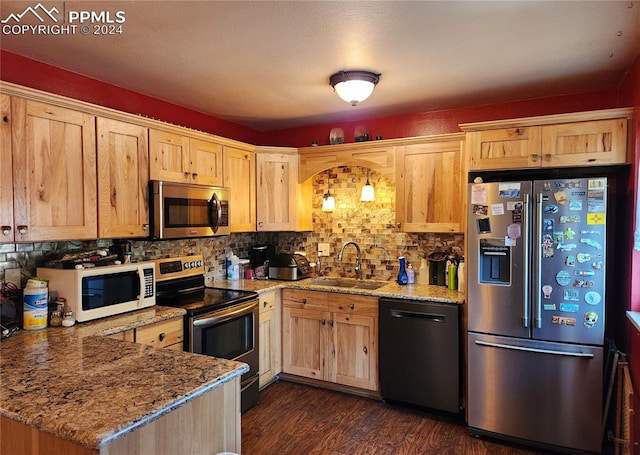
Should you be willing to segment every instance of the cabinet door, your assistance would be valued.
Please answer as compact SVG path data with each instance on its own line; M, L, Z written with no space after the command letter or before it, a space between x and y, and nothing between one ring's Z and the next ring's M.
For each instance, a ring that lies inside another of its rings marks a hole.
M470 132L466 134L467 147L470 163L470 170L501 169L511 169L533 167L539 167L541 162L541 129L538 125L531 127L519 127L482 131Z
M297 181L297 155L266 153L259 153L256 155L257 173L257 231L279 231L296 230Z
M399 149L398 164L396 217L400 228L406 232L463 232L464 228L463 183L461 141L448 141L409 145Z
M148 198L149 188L148 133L147 128L115 120L97 118L98 142L98 217L99 221L98 236L102 238L127 237L140 237L148 235L149 223L149 203Z
M232 208L230 212L230 228L231 232L251 232L256 230L256 189L255 166L255 153L253 152L225 146L223 151L224 159L224 186L231 188L230 197L230 204Z
M16 230L15 241L34 241L76 239L95 239L97 235L97 199L95 117L81 112L20 98L12 97L12 143L14 178L14 215ZM20 234L20 226L24 226L24 234Z
M181 135L160 130L150 129L149 134L150 170L150 179L155 180L162 180L180 183L187 183L192 181L190 166L189 145L189 138Z
M589 121L542 126L542 166L572 166L622 164L626 162L627 136L627 119L610 119L609 120Z
M363 316L355 314L333 313L330 323L331 330L331 342L328 348L330 352L330 371L328 380L339 384L371 390L378 390L377 343L377 318L370 316Z
M13 193L13 173L12 158L11 135L11 99L8 95L0 94L0 115L1 119L0 128L0 243L5 242L14 242L14 237Z
M325 373L325 363L327 340L327 324L330 314L322 311L284 307L283 312L282 366L283 372L300 376L321 380L326 380Z
M261 388L272 382L277 374L281 373L281 334L280 330L281 324L281 308L279 296L279 290L274 290L259 294L259 301L260 310L259 319L260 372L259 383Z
M189 152L190 158L189 169L191 173L192 183L213 186L222 186L223 182L223 162L222 145L213 142L190 138L189 143Z

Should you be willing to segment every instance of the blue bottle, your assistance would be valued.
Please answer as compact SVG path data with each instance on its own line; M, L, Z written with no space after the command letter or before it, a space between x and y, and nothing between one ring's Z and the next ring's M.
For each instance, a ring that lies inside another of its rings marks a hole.
M405 266L406 262L405 257L399 257L399 270L397 279L397 283L400 285L406 285L408 282L408 277Z

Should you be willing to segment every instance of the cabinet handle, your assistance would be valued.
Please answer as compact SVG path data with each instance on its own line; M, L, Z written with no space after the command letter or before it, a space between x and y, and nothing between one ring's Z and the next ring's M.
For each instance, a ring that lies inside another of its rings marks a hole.
M8 236L11 232L11 226L2 226L2 233L4 236Z
M142 227L143 231L148 231L149 229L149 224L143 224Z
M160 333L158 339L159 337L159 341L161 341L161 342L165 340L166 336L167 335L163 332L164 333Z
M331 320L330 319L329 324L332 328L334 326L334 322L335 321Z
M264 301L266 302L263 302L263 306L265 309L268 305L268 302Z
M264 222L263 224L263 222L258 222L258 226L261 227L263 227Z
M325 325L326 324L326 320L324 319L322 319L321 322L322 325Z
M355 305L353 304L351 304L350 307L351 310L354 310L355 309Z
M3 122L8 123L9 120L7 116L3 116Z
M368 350L366 346L363 347L363 351L366 355L368 352Z
M544 157L545 161L550 162L552 159L552 155L550 154L545 154Z
M17 225L17 230L20 235L24 235L27 233L28 227L25 225L19 225L18 227Z
M532 154L531 157L533 162L537 162L538 160L539 155L537 154Z
M184 172L184 176L187 180L189 178L190 174L189 172Z
M403 223L399 222L398 221L397 226L400 230L401 227L401 224Z
M198 175L197 173L193 173L191 174L193 179L196 179Z
M304 297L301 301L303 305L307 303L307 299L305 298Z

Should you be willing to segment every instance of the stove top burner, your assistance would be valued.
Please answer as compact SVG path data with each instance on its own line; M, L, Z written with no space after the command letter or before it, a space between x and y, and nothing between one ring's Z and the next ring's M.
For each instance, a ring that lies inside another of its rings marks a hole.
M255 292L248 291L230 290L222 288L201 287L189 290L188 292L177 292L159 293L157 297L157 305L182 308L186 310L188 316L209 312L241 303L257 298L258 294Z

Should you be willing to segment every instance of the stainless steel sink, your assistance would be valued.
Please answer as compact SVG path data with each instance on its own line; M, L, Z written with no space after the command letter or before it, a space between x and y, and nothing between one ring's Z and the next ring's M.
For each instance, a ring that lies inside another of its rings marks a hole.
M334 278L321 278L313 278L308 281L309 284L324 286L334 287L349 288L357 288L371 290L377 289L385 285L385 282L361 281L352 280L348 279Z

